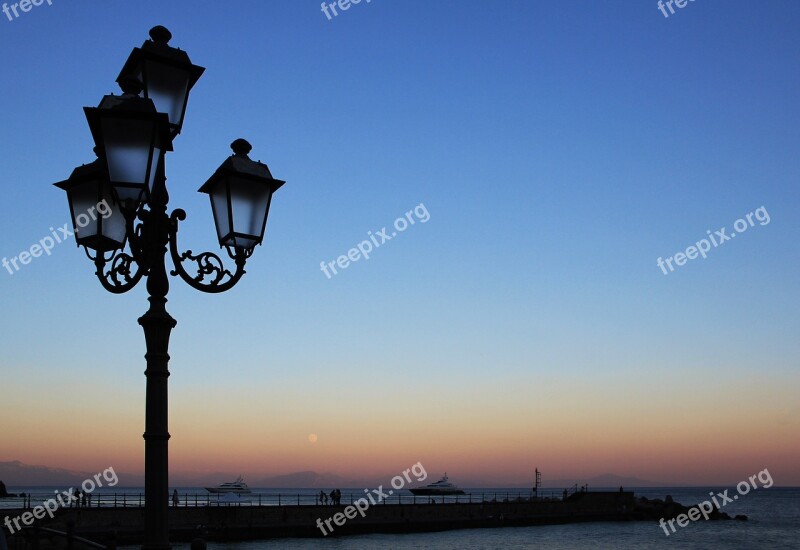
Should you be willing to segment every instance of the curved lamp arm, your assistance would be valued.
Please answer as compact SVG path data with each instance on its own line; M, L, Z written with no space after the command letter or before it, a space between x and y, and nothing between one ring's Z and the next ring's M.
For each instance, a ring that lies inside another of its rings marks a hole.
M96 268L96 275L102 286L108 291L115 294L121 294L127 292L136 286L141 279L148 271L141 244L141 224L135 225L136 218L142 219L144 212L141 205L126 204L121 206L121 210L126 222L126 231L130 254L123 252L124 248L112 251L108 259L105 252L97 252L93 257L86 248L87 255L94 261Z
M235 261L236 271L232 273L224 267L222 260L218 255L210 252L205 252L195 255L190 249L183 253L178 253L177 242L178 222L186 219L186 212L181 209L176 209L170 216L171 225L170 232L170 252L175 268L170 272L173 276L178 275L188 284L198 290L209 293L218 293L226 291L233 287L245 273L244 268L247 258L252 254L237 248L233 251L228 247L228 254ZM182 263L187 260L196 263L197 274L193 277L184 268Z
M132 256L120 250L112 251L111 255L107 260L104 253L98 253L94 259L97 278L105 289L110 292L116 294L121 294L127 292L136 286L146 271ZM131 269L135 264L135 272ZM111 269L106 270L107 265Z

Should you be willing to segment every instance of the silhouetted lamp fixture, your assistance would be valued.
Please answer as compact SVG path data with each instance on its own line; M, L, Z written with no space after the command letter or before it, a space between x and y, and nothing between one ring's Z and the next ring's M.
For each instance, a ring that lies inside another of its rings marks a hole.
M138 97L142 87L138 80L129 77L119 82L123 92L122 96L106 95L97 108L84 107L84 111L100 158L106 159L110 183L120 201L132 201L136 203L149 197L154 185L161 153L172 149L168 118L166 114L158 112L153 102L149 99Z
M250 143L239 138L230 145L234 152L199 190L210 195L219 243L236 265L233 271L226 268L221 257L211 252L179 252L177 241L179 223L187 218L181 208L167 214L169 198L166 185L165 156L182 127L189 93L205 69L191 64L186 53L169 46L170 31L160 26L150 30L151 39L133 50L117 80L124 94L105 96L97 108L84 108L98 158L95 162L75 169L69 179L55 184L66 191L78 243L95 263L96 276L107 291L119 294L130 290L146 277L150 308L138 321L144 330L147 350L145 438L145 534L143 548L150 550L169 550L168 503L168 351L170 334L176 323L166 310L169 281L165 259L169 252L174 267L169 271L200 291L216 293L230 289L242 278L246 261L262 241L273 193L286 182L274 179L266 164L249 159ZM96 217L83 217L94 209ZM97 213L99 203L104 203L103 212ZM185 268L184 263L194 264L194 269Z
M150 30L150 40L145 41L141 48L134 48L117 79L118 82L133 76L143 83L144 97L152 100L159 112L167 113L173 137L179 134L182 128L189 92L206 69L192 64L186 52L168 45L172 36L169 30L159 25Z
M67 180L54 184L58 187L66 191L77 244L91 250L102 252L111 251L124 248L126 239L126 224L124 216L115 203L109 183L105 163L99 158L93 162L76 168Z
M250 159L248 155L252 146L244 139L238 139L231 144L234 154L225 161L198 191L209 194L215 221L220 246L249 250L262 242L272 196L285 182L273 178L267 165Z

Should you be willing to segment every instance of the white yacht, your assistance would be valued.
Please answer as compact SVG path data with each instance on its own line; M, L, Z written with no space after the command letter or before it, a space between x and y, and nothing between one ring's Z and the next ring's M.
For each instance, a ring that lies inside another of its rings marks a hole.
M252 492L244 481L240 475L235 482L227 482L215 487L207 487L206 490L214 494L234 493L235 494L248 494Z
M422 487L410 489L409 490L412 494L421 496L436 495L461 495L466 493L462 490L452 483L450 483L446 472L441 479L435 482Z

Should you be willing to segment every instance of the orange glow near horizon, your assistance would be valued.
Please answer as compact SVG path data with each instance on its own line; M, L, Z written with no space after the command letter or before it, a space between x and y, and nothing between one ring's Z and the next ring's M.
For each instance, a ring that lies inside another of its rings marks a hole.
M413 401L431 406L400 406L389 401L365 399L357 387L343 393L343 402L361 397L359 406L327 409L300 398L294 405L247 389L239 400L211 407L205 399L184 391L175 392L171 405L171 475L244 474L254 481L265 477L301 471L336 474L346 479L378 479L396 474L420 461L432 478L446 471L455 479L470 479L490 485L530 485L535 466L545 473L545 479L586 479L606 473L664 483L729 484L768 467L778 485L799 485L797 420L779 405L791 401L790 390L780 390L778 381L760 388L734 378L714 384L717 392L723 384L730 407L706 400L709 389L702 384L682 388L679 395L667 390L642 396L623 384L612 392L594 393L592 381L548 382L547 393L529 394L525 381L463 388L460 399L434 398L428 390L419 390ZM12 395L3 408L29 411L7 427L0 460L90 472L112 466L119 472L141 474L143 450L140 394L119 391L87 402L62 402L57 416L50 407L23 408Z

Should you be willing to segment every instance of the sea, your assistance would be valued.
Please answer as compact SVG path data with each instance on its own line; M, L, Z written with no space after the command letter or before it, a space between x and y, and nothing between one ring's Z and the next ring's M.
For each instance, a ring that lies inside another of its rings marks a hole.
M432 533L396 534L377 534L311 539L279 539L233 543L209 543L208 548L214 550L313 550L317 549L342 550L370 549L401 550L422 549L439 550L538 549L568 550L577 549L606 550L675 549L686 550L724 549L800 549L800 488L760 487L721 508L732 517L738 514L747 515L748 521L697 521L666 535L659 522L604 522L546 526L470 529ZM710 498L709 493L717 494L727 489L730 496L737 492L730 487L634 488L636 496L664 499L668 495L681 504L692 505ZM265 503L281 493L282 503L290 503L299 493L303 503L318 491L299 489L263 490L255 489L251 499L261 497ZM9 487L10 492L25 492L35 495L53 494L58 488L31 488ZM474 494L496 492L499 500L507 492L516 494L519 489L466 489ZM100 489L94 497L104 499L111 499L112 490ZM346 504L349 494L363 495L363 489L342 490ZM174 550L189 550L190 544L174 543ZM202 489L192 488L179 489L179 493L200 493ZM118 489L130 495L140 493L141 489ZM3 508L9 505L0 499L0 520ZM129 550L139 547L119 547ZM127 496L129 502L136 498Z

